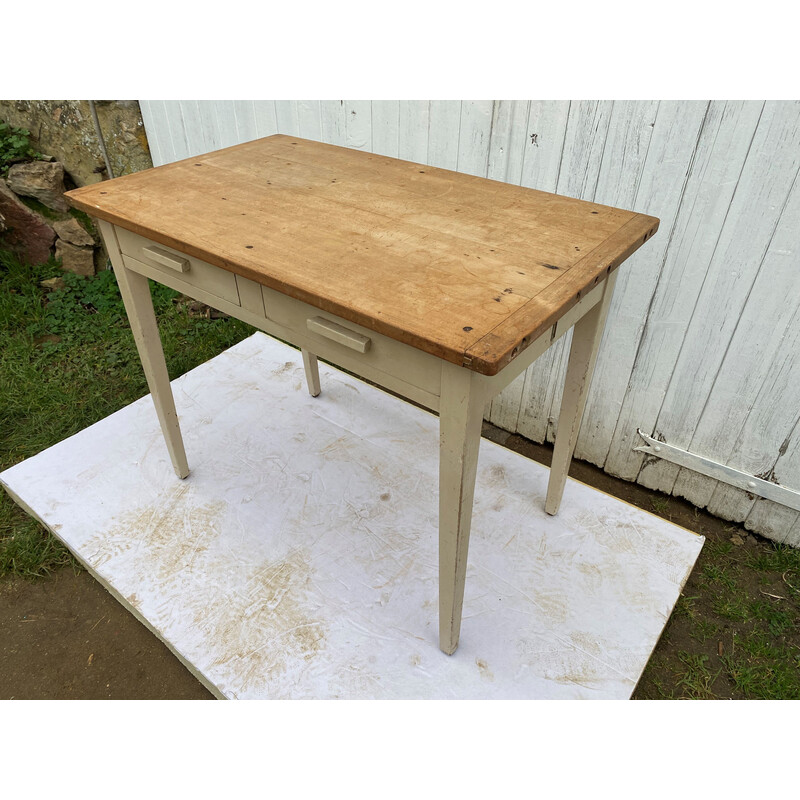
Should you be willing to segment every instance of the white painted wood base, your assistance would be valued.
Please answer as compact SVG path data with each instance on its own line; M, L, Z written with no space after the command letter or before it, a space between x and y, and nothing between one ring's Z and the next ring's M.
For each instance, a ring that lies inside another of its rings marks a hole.
M472 371L445 363L442 374L442 390L440 403L439 511L439 642L441 650L449 655L456 651L459 639L476 474L485 398Z
M120 255L113 226L98 219L98 224L115 273L142 365L173 467L180 479L188 477L189 469L159 334L147 278L126 268Z

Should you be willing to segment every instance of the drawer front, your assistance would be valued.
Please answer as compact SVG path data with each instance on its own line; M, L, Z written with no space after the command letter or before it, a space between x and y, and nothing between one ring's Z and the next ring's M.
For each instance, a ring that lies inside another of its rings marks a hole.
M440 393L441 375L441 361L434 356L326 312L263 286L261 286L266 319L298 334L308 343L313 353L354 372L353 365L363 365L401 380L438 397Z
M180 286L186 285L199 288L209 294L240 306L239 294L237 289L236 276L232 273L160 244L154 242L120 227L116 227L116 233L122 253L143 263L155 271L164 275L167 284L176 282Z

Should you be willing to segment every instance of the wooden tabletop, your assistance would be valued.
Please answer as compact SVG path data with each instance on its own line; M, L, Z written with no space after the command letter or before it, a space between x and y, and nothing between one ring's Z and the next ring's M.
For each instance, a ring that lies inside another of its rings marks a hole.
M276 135L67 192L70 203L80 210L255 281L452 362L491 376L501 369L658 230L658 220L654 217L387 157L283 135Z

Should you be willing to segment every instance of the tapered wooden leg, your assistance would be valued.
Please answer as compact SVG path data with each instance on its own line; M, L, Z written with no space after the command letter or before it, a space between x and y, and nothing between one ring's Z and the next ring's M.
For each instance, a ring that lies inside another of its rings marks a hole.
M317 356L301 348L308 390L311 396L316 397L321 393L320 384L318 362Z
M439 530L439 642L441 650L449 655L457 649L459 639L473 500L485 397L471 371L445 363L443 367L440 409Z
M553 516L558 512L581 424L590 385L617 275L615 271L607 278L602 300L577 322L574 327L570 352L564 387L545 504L545 511Z
M112 225L100 221L101 232L111 260L146 378L173 467L179 478L188 477L189 470L158 329L147 278L126 268L121 258Z

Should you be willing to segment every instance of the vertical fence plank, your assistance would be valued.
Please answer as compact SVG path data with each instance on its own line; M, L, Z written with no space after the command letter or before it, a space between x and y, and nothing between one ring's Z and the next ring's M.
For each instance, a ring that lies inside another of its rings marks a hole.
M186 140L187 157L203 154L215 148L207 147L203 122L201 118L197 100L179 101L179 111L183 124L183 128Z
M251 99L246 101L234 101L233 105L236 122L237 136L237 143L242 142L251 141L259 137L257 129L254 103Z
M198 115L203 129L203 139L206 146L206 151L209 152L220 148L220 136L215 107L213 101L206 101L202 100L197 102Z
M372 151L372 130L371 107L370 101L346 101L344 105L345 117L345 145L351 148Z
M372 137L372 151L378 154L397 158L399 151L399 126L400 106L399 101L382 101L371 101Z
M523 157L521 185L543 191L555 192L558 184L571 106L569 101L531 101L525 134L526 138Z
M346 144L346 122L345 115L344 100L325 100L320 102L321 133L322 141L332 144L343 146Z
M264 137L272 135L278 132L278 127L275 102L267 100L254 102L254 111L256 128L258 137Z
M754 504L744 524L746 528L760 533L776 541L800 547L800 513L787 507L760 497ZM800 475L800 423L790 433L780 447L778 458L773 469L773 475L778 482L800 491L798 479Z
M398 153L400 158L417 163L429 164L428 157L428 134L430 122L430 105L428 101L400 101L399 109Z
M152 108L154 101L141 100L139 103L143 122L147 136L150 153L154 166L162 165L164 162L161 152L161 141L163 134L163 127L157 117L153 112Z
M182 113L181 105L179 101L164 101L164 107L169 126L170 134L173 150L173 160L180 160L189 157L191 154L188 142L188 137Z
M430 101L427 158L427 163L433 166L453 170L457 168L462 105L461 101Z
M486 176L491 179L519 185L521 181L525 150L527 121L530 105L530 101L495 101L493 105L487 169Z
M234 101L224 100L214 102L214 106L220 139L220 148L228 147L239 143L239 136L236 121L236 117Z
M298 135L305 138L320 141L322 140L320 101L297 101L297 108L298 122L299 130Z
M155 167L175 160L174 150L171 138L171 133L166 108L163 101L149 101L146 105L146 116L143 110L143 117L149 124L152 129L158 131L155 148L151 148L151 154Z
M298 105L297 101L283 100L274 101L276 125L277 132L282 134L300 136L298 113Z
M459 124L459 133L456 169L460 172L485 177L487 172L491 131L493 101L463 101L461 105L461 116Z

